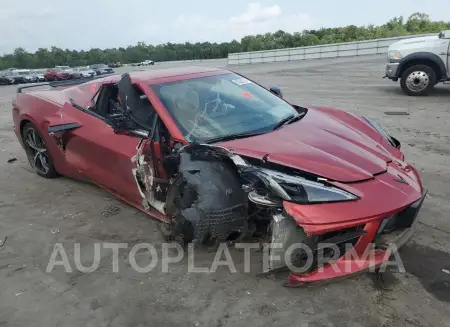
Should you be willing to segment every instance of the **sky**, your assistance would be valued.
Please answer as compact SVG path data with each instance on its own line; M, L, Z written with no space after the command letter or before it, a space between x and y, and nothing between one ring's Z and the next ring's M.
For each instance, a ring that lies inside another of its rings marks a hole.
M291 32L328 27L336 27L350 25L381 25L396 15L406 17L415 12L423 12L429 14L435 20L450 20L450 0L381 0L364 2L353 0L197 0L75 0L0 0L0 30L2 34L0 38L0 54L10 53L17 47L22 47L29 51L33 52L42 47L56 46L65 49L87 50L93 48L124 47L142 42L149 44L204 41L217 42L239 40L246 35L270 32L274 32L280 29Z

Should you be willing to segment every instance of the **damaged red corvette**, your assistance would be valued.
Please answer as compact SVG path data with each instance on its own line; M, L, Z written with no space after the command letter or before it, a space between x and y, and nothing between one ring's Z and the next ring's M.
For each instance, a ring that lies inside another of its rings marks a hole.
M168 239L183 243L210 244L232 240L255 240L267 244L282 244L273 250L268 272L286 267L286 257L296 267L301 267L305 260L305 249L287 252L294 244L307 244L314 262L318 260L322 243L333 244L333 250L320 254L323 265L313 264L302 273L291 268L286 286L296 286L348 275L379 266L388 259L387 248L389 244L403 245L413 234L419 212L426 193L416 170L404 161L399 142L371 120L341 110L325 107L303 107L287 102L278 87L267 89L241 75L227 70L202 67L185 67L134 72L80 81L50 83L46 90L30 90L30 86L20 87L13 105L14 129L36 173L49 179L61 175L92 182L162 222L164 234ZM362 255L368 252L372 255L370 260Z

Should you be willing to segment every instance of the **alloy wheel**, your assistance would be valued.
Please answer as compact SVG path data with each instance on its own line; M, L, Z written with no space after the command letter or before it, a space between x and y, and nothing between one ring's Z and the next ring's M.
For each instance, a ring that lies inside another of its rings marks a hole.
M48 151L45 146L44 142L40 135L37 133L33 127L29 127L24 134L24 141L26 148L26 152L31 165L38 172L44 175L48 174L50 170L50 163L49 158Z

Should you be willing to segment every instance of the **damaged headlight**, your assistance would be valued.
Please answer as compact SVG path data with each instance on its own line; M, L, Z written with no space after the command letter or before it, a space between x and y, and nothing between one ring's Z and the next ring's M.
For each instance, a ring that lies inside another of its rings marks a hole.
M298 176L294 176L268 169L260 169L258 175L271 193L272 199L265 197L265 201L275 201L274 196L282 199L283 200L295 202L301 204L327 203L334 202L338 202L355 200L360 199L355 195L336 187L327 185L319 182L309 180ZM250 200L255 201L262 199L261 196L257 199L257 194L251 193L249 196ZM265 204L260 201L257 201L261 204Z

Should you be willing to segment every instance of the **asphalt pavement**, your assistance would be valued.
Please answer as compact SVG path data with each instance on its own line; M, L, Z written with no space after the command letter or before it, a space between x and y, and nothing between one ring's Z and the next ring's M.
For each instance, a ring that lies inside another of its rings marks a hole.
M234 326L299 326L303 327L324 326L450 326L450 125L449 86L439 85L429 97L409 97L403 94L398 84L382 78L384 70L384 56L330 59L234 66L227 68L243 74L265 86L280 85L288 101L304 106L313 105L336 107L374 119L401 141L407 160L418 169L429 192L424 204L416 236L400 252L407 273L390 275L381 285L371 273L317 287L292 289L283 287L281 279L261 277L256 272L244 273L241 262L237 264L238 273L230 273L225 266L212 274L188 273L188 259L170 265L168 274L164 272L160 260L149 273L139 273L130 267L129 251L133 244L145 242L153 245L162 258L162 239L154 220L96 187L65 178L46 180L33 173L12 129L11 105L16 86L0 87L0 241L0 326L109 326ZM85 274L75 268L73 243L81 244L83 266L90 266L94 259L95 243L127 243L129 248L120 250L118 258L119 272L112 271L112 251L102 251L99 269ZM51 272L45 272L56 243L63 245L73 271L68 273L59 265ZM221 67L227 67L225 59L191 64ZM148 255L143 250L134 257L141 267L148 264ZM210 265L211 255L203 252L196 260L197 265ZM158 69L163 65L156 65L145 69Z

